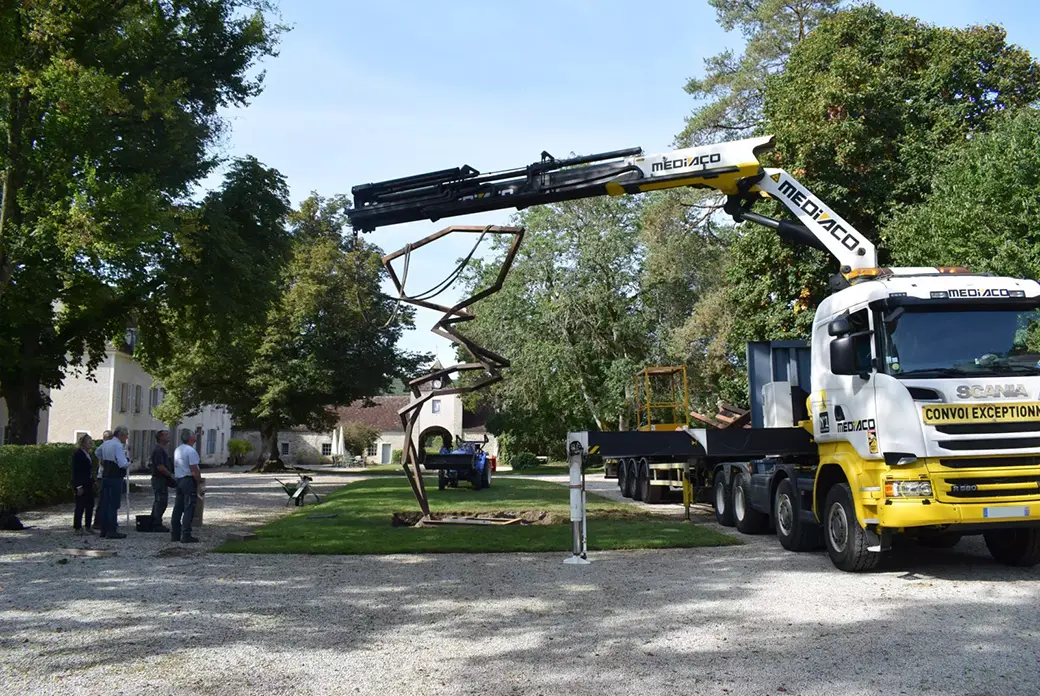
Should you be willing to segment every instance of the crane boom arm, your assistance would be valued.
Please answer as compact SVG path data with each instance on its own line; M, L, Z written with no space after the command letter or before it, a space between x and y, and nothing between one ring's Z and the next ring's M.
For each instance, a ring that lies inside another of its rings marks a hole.
M607 195L622 195L682 187L710 188L730 197L725 209L738 221L748 221L774 228L786 239L825 250L851 270L876 267L876 250L868 240L785 171L762 168L757 155L773 148L774 139L769 136L701 146L646 156L639 147L559 160L543 151L540 161L521 168L485 174L466 166L353 187L354 207L347 213L354 230L370 231L382 226L427 219L433 222L442 218L508 208L523 209L530 206ZM799 222L778 221L750 212L751 205L762 195L776 199L792 212Z

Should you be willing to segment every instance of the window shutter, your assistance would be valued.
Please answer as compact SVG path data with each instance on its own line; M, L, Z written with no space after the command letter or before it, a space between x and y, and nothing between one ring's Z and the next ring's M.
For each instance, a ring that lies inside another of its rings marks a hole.
M134 386L134 413L141 413L142 409L142 403L143 387L139 384Z

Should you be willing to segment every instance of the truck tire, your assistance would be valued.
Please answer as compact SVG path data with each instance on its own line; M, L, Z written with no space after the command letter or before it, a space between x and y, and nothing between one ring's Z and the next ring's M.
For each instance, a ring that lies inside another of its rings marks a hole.
M880 560L881 553L867 551L868 542L867 535L857 519L850 486L846 483L834 484L827 493L823 517L824 537L828 552L834 565L841 570L856 572L872 570Z
M768 516L751 508L749 490L750 478L745 474L741 473L735 476L732 486L731 508L735 527L743 534L759 534L768 528Z
M438 470L438 489L442 491L446 489L446 475L444 470Z
M619 471L619 480L623 479L621 490L623 497L631 499L633 496L633 491L635 480L635 473L632 466L631 460L622 460Z
M714 474L714 484L713 488L714 496L713 506L715 513L717 523L722 526L726 527L730 527L734 526L732 507L729 490L725 483L724 474L720 471Z
M665 486L656 486L649 483L652 480L649 476L651 474L648 466L648 478L647 493L645 500L648 504L658 504L662 503L667 487Z
M645 471L646 467L645 463L636 462L635 460L630 460L633 469L636 473L633 488L633 499L639 501L644 501L644 489L647 484Z
M473 490L481 490L483 481L481 471L473 470L470 474L470 481L471 481Z
M796 552L809 551L819 546L819 526L805 523L800 517L799 498L795 487L789 478L784 478L779 483L774 497L773 506L774 523L778 540L785 549Z
M483 488L490 488L491 486L492 474L491 463L489 460L485 460L484 467L481 475Z
M1040 562L1040 528L1023 528L1019 529L1005 529L988 531L983 534L986 545L992 557L998 562L1006 565L1024 567L1031 567Z

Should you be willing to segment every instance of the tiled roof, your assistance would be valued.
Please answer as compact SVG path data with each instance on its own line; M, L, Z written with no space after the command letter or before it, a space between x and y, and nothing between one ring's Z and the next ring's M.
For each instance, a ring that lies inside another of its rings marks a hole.
M366 407L363 401L357 401L346 407L341 407L337 409L340 424L351 422L359 423L377 428L383 432L402 432L403 428L397 411L410 403L410 397L406 395L400 396L378 396L372 398L373 405Z

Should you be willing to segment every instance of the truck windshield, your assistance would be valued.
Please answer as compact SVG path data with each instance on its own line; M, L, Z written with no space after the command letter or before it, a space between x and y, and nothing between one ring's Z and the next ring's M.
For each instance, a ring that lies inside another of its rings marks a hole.
M1040 308L1023 307L995 309L991 306L986 308L942 311L926 307L904 307L886 312L885 329L882 333L882 350L885 372L902 377L931 377L1040 375Z

